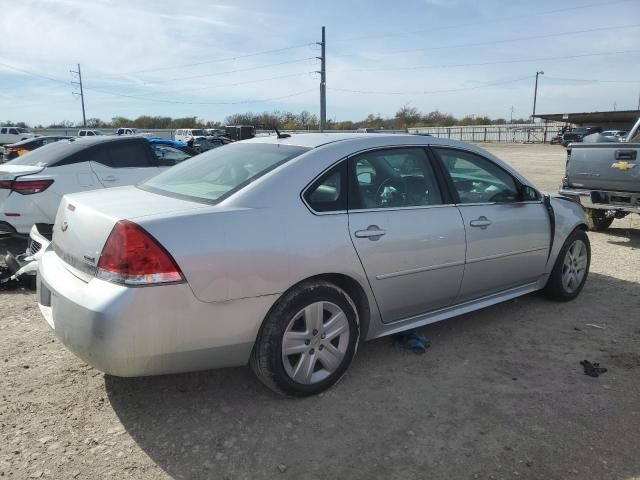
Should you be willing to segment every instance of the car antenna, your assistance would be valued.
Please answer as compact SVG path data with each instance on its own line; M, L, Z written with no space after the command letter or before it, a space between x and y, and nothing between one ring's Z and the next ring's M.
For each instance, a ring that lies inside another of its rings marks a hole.
M291 135L286 133L280 133L280 132L277 127L274 127L274 129L277 135L278 140L279 139L291 137Z

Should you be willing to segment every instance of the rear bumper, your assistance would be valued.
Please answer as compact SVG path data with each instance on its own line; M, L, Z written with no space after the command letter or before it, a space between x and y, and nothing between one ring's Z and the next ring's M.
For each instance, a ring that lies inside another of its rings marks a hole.
M94 278L86 283L70 273L53 250L47 250L39 261L37 286L39 307L45 319L62 343L85 362L108 374L127 377L166 374L223 367L244 365L248 362L260 325L278 296L268 296L215 303L200 302L193 294L187 283L135 288L121 286Z
M560 194L572 198L578 202L585 208L590 209L623 211L630 213L640 213L640 193L593 190L576 189L565 187L559 191Z

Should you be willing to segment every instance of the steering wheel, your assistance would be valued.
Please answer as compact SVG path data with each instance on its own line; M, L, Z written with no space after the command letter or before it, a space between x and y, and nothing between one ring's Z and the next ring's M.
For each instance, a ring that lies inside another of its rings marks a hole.
M406 183L403 177L390 177L381 182L376 192L375 198L375 202L378 207L397 207L406 205L407 191Z

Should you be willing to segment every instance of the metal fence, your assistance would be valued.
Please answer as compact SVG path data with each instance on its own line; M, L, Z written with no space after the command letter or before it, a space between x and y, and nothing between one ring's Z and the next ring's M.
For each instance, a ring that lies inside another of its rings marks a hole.
M439 127L427 127L409 128L409 133L415 133L428 134L438 137L454 139L469 142L506 143L548 143L554 136L558 135L561 129L565 124L562 122L550 122L542 124L517 124L495 125L463 126Z
M85 129L82 127L74 127L72 128L53 128L33 129L34 132L40 135L51 135L72 136L76 136L80 130ZM173 138L174 129L138 129L155 137L169 138ZM106 135L111 135L116 133L116 129L112 128L97 128L92 130L97 130Z
M435 127L426 127L408 128L409 133L429 134L433 136L460 140L468 142L507 143L547 143L560 132L565 123L561 122L550 122L542 124L520 124L465 126ZM74 136L81 129L77 128L58 128L36 129L35 132L41 135L63 135ZM155 137L173 138L174 130L170 129L141 129ZM98 130L105 134L114 134L116 129L103 128ZM295 130L291 133L310 133L317 132L317 130ZM327 132L345 133L354 132L354 130L328 130Z

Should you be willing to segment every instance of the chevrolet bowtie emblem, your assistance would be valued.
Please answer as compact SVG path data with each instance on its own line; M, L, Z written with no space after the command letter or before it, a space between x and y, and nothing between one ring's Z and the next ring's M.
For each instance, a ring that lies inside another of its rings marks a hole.
M620 162L612 163L611 168L622 170L629 170L635 167L636 165L632 163L623 161Z
M63 222L63 225L62 223L61 228L62 232L65 232L68 228L68 224L67 222Z

